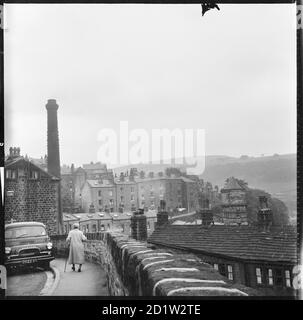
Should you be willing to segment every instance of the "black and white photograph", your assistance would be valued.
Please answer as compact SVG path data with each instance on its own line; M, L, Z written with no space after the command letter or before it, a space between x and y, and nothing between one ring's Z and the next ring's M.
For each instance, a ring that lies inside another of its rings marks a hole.
M301 299L301 281L299 213L297 206L297 146L298 76L298 59L301 33L301 2L245 4L204 1L195 3L3 3L1 21L3 37L3 101L4 137L2 142L1 195L4 245L1 266L1 289L5 289L4 299L20 297L54 299L78 297L130 298L235 299ZM99 312L110 317L121 312L111 305ZM132 317L138 310L130 308L125 315Z

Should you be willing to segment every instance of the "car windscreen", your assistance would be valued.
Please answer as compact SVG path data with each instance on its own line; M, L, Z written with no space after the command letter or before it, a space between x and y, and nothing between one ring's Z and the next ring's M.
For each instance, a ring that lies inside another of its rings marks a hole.
M44 227L42 226L22 226L18 227L15 227L9 228L6 230L5 231L5 238L7 239L14 238L31 237L44 236L46 235L46 231Z

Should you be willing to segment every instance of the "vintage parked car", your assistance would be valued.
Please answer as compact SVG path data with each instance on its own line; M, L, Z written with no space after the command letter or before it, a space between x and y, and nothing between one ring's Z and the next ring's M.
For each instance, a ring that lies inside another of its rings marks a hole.
M13 223L5 225L5 264L8 269L19 266L40 266L47 270L50 266L50 261L54 259L52 250L53 246L48 235L44 224L37 222L21 222L17 223Z

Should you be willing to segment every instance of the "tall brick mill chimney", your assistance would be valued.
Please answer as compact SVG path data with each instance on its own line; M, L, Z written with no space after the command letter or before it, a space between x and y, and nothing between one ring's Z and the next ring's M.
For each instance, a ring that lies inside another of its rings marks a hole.
M57 114L58 106L55 99L49 99L46 105L47 113L47 171L51 174L60 179L61 179L60 159L59 146L58 125ZM61 182L58 185L58 213L57 218L58 232L60 235L63 231L62 203L61 202Z

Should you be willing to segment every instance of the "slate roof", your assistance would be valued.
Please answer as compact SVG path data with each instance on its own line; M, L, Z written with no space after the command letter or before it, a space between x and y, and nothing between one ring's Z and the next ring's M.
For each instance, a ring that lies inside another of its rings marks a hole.
M87 180L87 182L89 186L94 188L107 187L114 187L114 184L112 183L108 180L107 179L108 183L106 183L105 184L105 180L100 181L101 180Z
M232 177L231 177L229 178L228 178L225 184L223 189L220 191L237 190L246 190L246 187L240 184L236 178Z
M127 179L126 177L124 181L119 180L119 178L115 178L114 180L115 184L120 185L128 185L126 184L132 185L136 184L136 181L127 180Z
M197 252L218 255L231 258L253 261L297 263L297 235L295 227L289 226L282 228L274 227L268 232L263 232L256 227L248 226L238 226L214 225L207 227L200 225L168 225L157 228L149 238L147 242L174 248L186 249L191 252Z
M105 164L99 162L95 163L83 164L83 169L86 170L105 170L106 168L106 164Z
M78 214L73 214L76 216L80 216L80 221L78 222L81 222L93 220L111 220L112 218L110 214L105 212L100 212L96 213L92 213Z
M53 180L59 180L57 181L61 180L48 172L28 159L27 159L22 156L12 159L8 160L5 163L5 168L7 169L19 163L23 162L23 165L29 165L41 172L49 177Z

